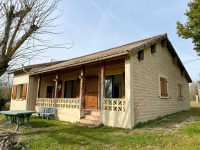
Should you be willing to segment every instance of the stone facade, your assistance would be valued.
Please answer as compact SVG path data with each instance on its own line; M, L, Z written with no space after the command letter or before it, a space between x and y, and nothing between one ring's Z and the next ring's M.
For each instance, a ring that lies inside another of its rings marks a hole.
M141 122L143 122L154 119L158 117L177 112L182 110L186 110L190 108L189 95L189 87L187 79L183 76L181 76L181 71L177 64L173 64L172 56L169 51L166 47L162 47L160 42L156 44L156 53L151 54L151 47L144 49L144 60L139 61L136 53L133 58L133 81L134 95L133 93L134 99L134 124ZM166 76L168 79L168 98L160 98L159 95L159 83L160 85L159 76ZM177 84L180 83L183 85L183 99L178 99L178 89Z

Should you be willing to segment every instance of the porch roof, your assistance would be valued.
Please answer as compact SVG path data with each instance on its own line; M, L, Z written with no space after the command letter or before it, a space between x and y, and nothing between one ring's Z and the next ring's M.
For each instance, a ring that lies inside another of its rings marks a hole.
M123 56L130 55L146 48L158 42L160 42L163 40L167 39L167 47L174 58L175 55L178 59L177 65L182 69L180 70L185 70L186 74L186 80L187 78L188 82L192 82L192 81L189 75L181 61L171 43L168 38L166 33L164 34L162 34L152 37L138 41L134 42L124 45L116 47L106 50L91 54L75 58L67 60L63 62L43 68L44 69L38 69L30 72L30 75L38 74L48 72L54 71L66 68L77 66L94 62L106 60L112 58Z
M27 69L24 71L28 71L26 70L31 71L29 70L34 69L32 71L38 70L44 68L44 67L48 67L52 65L54 65L65 61L54 61L56 62L51 62L38 64L30 65L29 66L25 66L15 69L8 71L8 74L11 74L16 72L21 71L25 69Z

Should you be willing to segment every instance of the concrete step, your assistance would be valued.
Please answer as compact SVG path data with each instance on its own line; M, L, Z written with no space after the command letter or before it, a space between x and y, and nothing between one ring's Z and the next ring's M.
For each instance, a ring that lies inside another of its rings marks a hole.
M90 115L95 116L100 116L100 111L92 111L91 110Z
M91 120L100 121L100 116L87 115L85 115L85 119Z
M97 127L100 123L100 121L90 120L86 119L82 119L81 118L80 123L87 124L97 125Z

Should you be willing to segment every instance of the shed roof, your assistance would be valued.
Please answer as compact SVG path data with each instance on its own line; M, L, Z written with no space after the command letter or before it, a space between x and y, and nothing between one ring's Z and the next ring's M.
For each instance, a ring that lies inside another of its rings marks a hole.
M188 82L192 82L192 81L189 75L181 61L171 43L168 38L166 33L164 34L162 34L152 37L138 41L127 44L109 49L95 53L79 57L72 59L67 60L63 62L40 69L30 72L31 75L43 73L53 71L62 69L75 66L79 66L81 65L99 61L102 61L107 59L121 56L130 55L146 48L158 42L160 42L164 40L167 40L167 47L169 50L173 58L174 57L176 56L178 58L178 62L177 63L181 69L186 71L186 75L185 75L188 81Z

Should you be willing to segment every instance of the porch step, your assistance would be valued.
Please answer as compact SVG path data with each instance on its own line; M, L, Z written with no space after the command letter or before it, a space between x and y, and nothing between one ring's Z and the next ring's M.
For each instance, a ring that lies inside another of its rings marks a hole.
M92 120L84 119L84 118L80 120L80 123L86 124L90 124L98 126L100 123L100 121Z
M100 116L100 110L90 110L86 109L84 110L85 114L85 115L89 115L96 116Z
M85 115L85 119L91 120L98 121L100 120L100 116L89 115Z

